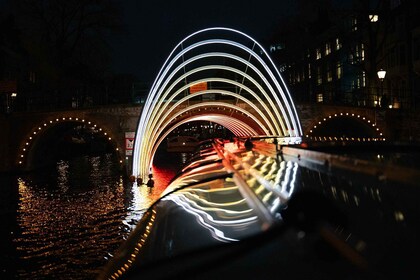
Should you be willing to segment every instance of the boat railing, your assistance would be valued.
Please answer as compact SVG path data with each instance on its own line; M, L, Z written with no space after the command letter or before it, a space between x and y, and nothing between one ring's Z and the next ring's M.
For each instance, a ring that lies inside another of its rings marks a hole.
M244 174L255 177L268 191L271 191L279 197L282 201L286 201L286 199L282 194L275 190L269 181L264 179L262 175L258 171L254 169L248 164L244 162L237 156L233 153L223 148L225 147L216 141L213 146L225 167L228 171L233 174L233 179L237 186L238 186L241 193L246 199L250 207L254 209L259 217L263 222L263 228L266 229L274 223L274 217L270 211L260 199L258 196L248 184L244 176L239 170L242 170ZM234 166L240 166L240 169Z

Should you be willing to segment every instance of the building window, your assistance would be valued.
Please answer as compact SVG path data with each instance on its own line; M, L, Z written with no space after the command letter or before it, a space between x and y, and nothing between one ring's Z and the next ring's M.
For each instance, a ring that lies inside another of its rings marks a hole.
M339 38L336 38L335 43L335 49L337 50L341 49L342 46L340 41Z
M366 87L366 73L364 70L362 73L362 87Z
M379 16L375 14L371 14L373 15L369 15L369 18L370 22L377 22L379 18Z
M348 58L348 60L350 64L354 64L354 57L352 53L349 53Z
M270 46L270 52L275 52L281 50L285 48L285 43L277 43L279 44L271 45Z
M311 79L312 78L311 73L311 64L308 64L308 79Z
M338 62L337 64L336 73L337 79L340 79L342 76L342 71L343 73L342 69L342 65L341 62Z
M352 17L351 20L351 31L357 31L357 19L356 17Z
M322 54L321 56L321 50L322 49L318 48L316 50L316 58L317 60L321 58Z
M361 51L360 49L361 53L361 56L360 54L361 60L362 61L366 60L365 59L365 50L364 45L365 44L361 43Z
M332 81L332 71L330 66L328 63L327 68L327 81L330 82Z
M352 54L351 56L352 64L356 62L359 62L364 61L365 57L364 45L363 43L359 45L355 45L354 58Z
M351 86L352 90L359 89L366 86L366 75L364 70L361 74L358 74L356 78L352 81L352 85Z
M322 84L322 78L321 67L318 66L317 69L317 84L320 85Z
M31 83L35 83L36 81L36 76L35 72L31 71L29 73L29 80Z
M279 69L280 73L284 73L285 72L287 68L286 64L283 64L279 66Z
M325 55L329 55L331 52L331 44L330 43L326 43L325 54Z
M302 82L305 81L306 76L305 78L306 74L305 76L305 68L304 67L300 69L302 70L301 74L302 72L301 79Z
M322 103L323 101L323 94L322 93L318 93L316 96L316 100L318 103Z

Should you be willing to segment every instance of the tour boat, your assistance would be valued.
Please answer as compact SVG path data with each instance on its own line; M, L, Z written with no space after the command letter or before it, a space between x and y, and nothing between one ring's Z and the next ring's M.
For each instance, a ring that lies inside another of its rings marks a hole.
M160 197L144 214L136 227L101 272L98 279L184 279L299 279L388 279L386 270L402 273L401 265L394 255L403 258L407 269L414 267L415 262L408 264L400 246L377 246L387 239L379 239L388 233L382 227L372 228L372 213L385 214L378 203L380 212L363 205L374 197L379 204L379 193L368 190L386 187L387 181L378 177L379 164L345 156L312 151L299 147L282 147L277 139L249 139L251 149L247 149L244 142L202 141L176 177L171 181ZM418 176L400 169L400 184L413 184L411 179ZM380 175L393 180L393 171L384 170ZM390 230L387 238L393 239L396 235ZM393 223L398 224L393 215L389 212ZM389 252L389 259L383 257ZM390 197L385 195L380 200Z

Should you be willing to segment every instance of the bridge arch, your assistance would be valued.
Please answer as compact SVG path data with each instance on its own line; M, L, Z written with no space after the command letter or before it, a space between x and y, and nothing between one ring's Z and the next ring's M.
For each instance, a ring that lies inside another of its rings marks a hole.
M359 142L382 141L386 140L384 135L375 120L373 120L368 117L359 114L346 112L341 112L328 115L317 119L313 123L309 128L305 136L312 141L352 141Z
M295 106L288 90L281 76L270 57L261 45L251 37L239 31L230 28L216 27L198 31L184 38L172 51L164 63L151 88L140 117L136 133L133 157L133 175L146 178L150 170L153 157L158 146L169 133L173 129L183 123L196 120L212 121L225 126L238 136L247 136L268 135L289 138L289 143L297 143L301 141L302 131L301 125ZM204 85L204 89L193 91L195 85Z
M81 125L87 127L85 128L90 129L100 137L104 138L113 148L119 159L119 161L122 165L123 161L120 156L119 150L121 149L113 137L111 131L105 127L101 126L90 120L78 117L56 117L54 118L50 118L38 123L39 124L31 128L23 139L19 146L17 165L24 170L30 170L40 166L39 162L37 162L40 155L47 161L53 155L48 155L51 151L51 147L47 146L53 138L60 134L63 130Z

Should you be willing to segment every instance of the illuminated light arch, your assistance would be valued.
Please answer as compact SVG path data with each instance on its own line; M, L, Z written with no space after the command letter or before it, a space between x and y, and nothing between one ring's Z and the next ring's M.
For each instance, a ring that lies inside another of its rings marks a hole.
M219 102L202 102L204 103L195 104L183 109L172 115L172 119L167 120L161 124L160 128L157 131L158 133L154 133L153 136L161 132L168 126L169 126L172 121L183 114L187 113L195 109L199 109L203 108L204 110L209 109L213 107L217 107L228 108L241 113L245 115L253 121L253 123L257 124L259 128L266 132L269 130L259 121L257 117L243 109L237 106L231 104ZM236 135L239 136L243 136L241 135ZM264 135L268 135L267 133Z
M164 115L160 119L156 126L159 128L164 119L168 118L171 112L173 112L176 107L180 105L184 102L195 97L202 95L214 93L219 93L222 95L235 97L238 100L242 100L246 104L250 106L258 114L256 115L261 117L264 124L261 127L269 126L266 130L266 134L270 134L269 131L276 131L272 124L262 110L259 109L256 105L240 95L229 91L223 90L203 90L205 91L200 91L189 95L176 102L172 108L168 109ZM219 103L219 106L223 106L223 103ZM233 107L229 109L234 109ZM190 85L192 84L187 84ZM237 109L240 110L242 109Z
M114 139L109 132L93 122L85 119L86 118L74 117L56 117L42 122L38 125L33 128L24 139L19 149L17 162L18 166L24 166L28 157L28 154L33 147L32 146L36 141L38 137L41 137L42 132L58 124L65 122L74 122L87 125L88 127L96 129L102 133L102 135L107 137L108 141L114 141ZM116 152L118 152L120 148L116 147ZM122 159L118 160L121 164L123 163Z
M385 141L386 139L383 134L383 133L376 123L368 118L359 114L352 113L346 112L341 112L339 113L331 114L316 121L309 131L306 135L307 138L313 141L355 141L360 142L381 141ZM371 128L373 133L377 135L374 137L355 137L333 136L315 136L313 135L316 129L328 122L330 120L335 118L339 118L344 117L357 120L365 124L365 126Z
M184 74L174 81L165 92L161 91L168 86L170 79L178 72L185 68L184 67L198 59L213 57L220 57L231 58L244 64L248 68L253 69L261 80L268 86L270 93L274 91L273 87L268 82L264 75L250 63L248 61L236 56L224 53L206 53L192 58L184 62L171 73L162 85L161 89L157 94L163 96L154 108L159 108L162 103L166 98L168 94L175 85L191 75L201 71L215 69L229 71L233 72L245 78L258 88L261 94L265 97L265 101L269 103L265 106L265 110L274 118L271 111L267 105L268 105L272 108L277 108L275 102L276 102L281 111L273 110L278 123L282 126L280 130L277 126L277 135L286 135L288 130L290 130L290 124L287 117L284 122L282 116L286 115L282 103L278 100L277 95L273 95L276 100L273 101L266 90L254 79L249 75L242 71L231 67L220 65L208 65L196 68ZM261 98L257 98L258 95L252 90L242 84L229 79L217 78L212 77L191 82L190 85L200 82L205 82L218 81L232 84L237 86L249 93L256 98L260 104L264 104ZM171 95L176 97L179 91Z
M167 129L167 130L156 142L153 149L152 154L151 163L155 153L159 146L172 131L183 124L190 122L197 121L210 121L218 124L223 126L232 132L236 135L245 137L248 136L257 135L257 132L245 123L239 120L225 115L217 114L208 114L204 115L193 116L183 120L182 121Z
M197 95L201 95L207 93L217 93L234 96L237 100L239 99L246 103L255 109L258 113L258 114L270 128L271 134L279 134L281 130L278 123L282 126L283 132L285 129L281 118L277 119L279 122L271 122L276 119L270 109L263 101L254 91L238 82L229 79L217 78L212 78L196 80L183 86L168 98L167 94L163 95L161 100L158 102L157 107L161 109L155 113L156 115L153 119L151 126L153 127L156 123L155 123L162 115L164 111L169 105L173 100L176 97L191 86L198 83L203 82L221 82L239 87L254 97L257 104L262 107L263 111L255 108L257 106L252 102L251 102L240 95L229 91L217 89L209 91L204 92L198 92L184 97L171 107L175 108L183 102L196 96ZM273 107L276 105L269 103ZM181 81L181 78L176 81ZM173 88L172 85L169 90ZM244 73L242 72L235 72L238 73ZM164 114L164 118L165 116L168 114Z
M170 132L167 131L186 122L196 120L212 121L220 124L231 130L236 135L256 136L265 135L280 137L290 140L285 142L293 144L301 142L302 128L293 101L281 75L268 54L260 44L248 35L234 29L219 27L200 30L186 37L173 49L160 70L151 88L140 117L136 133L133 156L133 175L146 178L151 169L151 165L154 154L158 146ZM193 97L207 96L209 93L231 98L230 100L220 100L191 105ZM197 113L200 108L206 110L206 106L214 107L219 106L225 110L237 112L236 118L233 114L221 114L221 109L217 117L212 113ZM200 82L204 82L210 85L210 89L189 95L185 94L191 86ZM223 87L234 87L236 91L228 90L223 90ZM240 119L239 114L247 117ZM191 116L186 119L185 114Z

